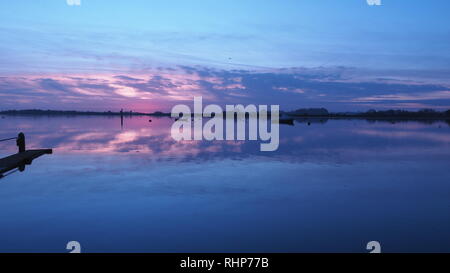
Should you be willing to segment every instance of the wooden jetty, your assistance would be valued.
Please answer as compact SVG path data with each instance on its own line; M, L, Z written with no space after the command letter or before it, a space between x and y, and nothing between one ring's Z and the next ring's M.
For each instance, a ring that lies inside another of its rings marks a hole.
M0 175L4 173L24 165L30 165L34 159L39 157L45 154L52 154L52 149L38 149L34 150L25 150L27 151L17 153L0 159Z
M30 165L33 160L45 154L52 154L52 149L32 149L26 150L25 141L25 136L23 133L19 133L17 137L5 139L0 141L16 139L18 148L19 148L19 152L15 154L2 158L0 158L0 178L2 178L3 174L18 167L21 172L25 169L25 165Z

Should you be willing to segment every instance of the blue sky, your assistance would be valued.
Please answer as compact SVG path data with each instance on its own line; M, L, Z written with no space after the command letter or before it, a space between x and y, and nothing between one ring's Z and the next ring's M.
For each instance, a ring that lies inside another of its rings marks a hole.
M105 110L123 105L142 110L162 108L166 111L175 101L186 100L192 95L203 95L212 102L276 103L287 109L294 109L298 106L324 106L334 110L377 108L419 108L428 107L444 109L450 105L449 83L450 61L450 23L448 17L450 2L443 0L422 1L416 0L382 0L382 6L369 6L365 0L328 0L262 1L244 0L150 1L133 0L129 1L81 0L81 6L69 6L65 0L17 1L0 0L0 98L0 109L8 109L14 106L24 108L80 109ZM141 81L140 86L124 80L124 76ZM99 107L97 100L99 96L108 103ZM201 72L209 71L209 77Z

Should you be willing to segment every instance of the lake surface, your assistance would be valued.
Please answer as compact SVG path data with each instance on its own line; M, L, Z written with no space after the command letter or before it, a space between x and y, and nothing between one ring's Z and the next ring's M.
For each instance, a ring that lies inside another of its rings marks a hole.
M0 180L0 252L66 252L67 241L80 241L83 252L368 252L365 245L370 241L379 241L383 252L450 252L450 125L444 122L371 122L364 120L332 120L310 123L296 122L294 126L280 125L280 148L274 152L261 152L259 141L174 141L170 134L172 119L140 117L125 118L123 128L118 117L6 117L0 120L0 139L17 135L20 130L26 134L28 148L53 148L53 154L40 157L22 172L16 172ZM14 141L0 143L0 157L17 152Z

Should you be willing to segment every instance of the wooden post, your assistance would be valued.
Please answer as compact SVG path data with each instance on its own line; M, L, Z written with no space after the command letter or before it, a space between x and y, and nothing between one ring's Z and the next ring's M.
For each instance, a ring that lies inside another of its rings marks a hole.
M25 152L26 150L25 136L24 133L20 132L18 135L16 142L19 149L19 153Z
M121 122L121 128L123 128L123 110L122 108L120 112Z

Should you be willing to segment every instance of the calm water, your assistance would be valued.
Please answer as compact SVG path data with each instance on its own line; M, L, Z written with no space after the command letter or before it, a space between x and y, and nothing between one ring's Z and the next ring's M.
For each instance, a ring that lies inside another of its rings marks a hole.
M99 117L6 117L0 120L0 138L15 136L20 130L26 133L28 148L54 148L54 154L41 157L23 172L16 172L0 180L0 252L66 252L67 241L78 240L84 252L364 252L368 241L379 240L384 252L409 251L450 251L450 126L443 122L429 124L417 122L393 123L358 120L330 120L308 126L304 123L280 127L280 149L275 152L259 152L259 142L175 142L170 135L171 120L167 118L153 119L151 123L144 117L127 118L121 130L119 118ZM16 152L14 141L0 144L0 156Z

